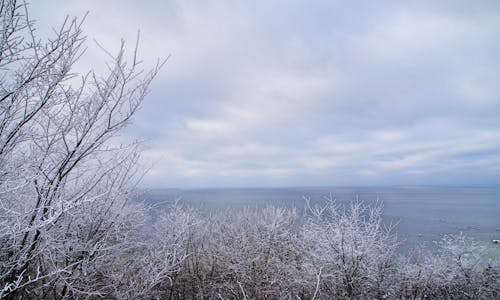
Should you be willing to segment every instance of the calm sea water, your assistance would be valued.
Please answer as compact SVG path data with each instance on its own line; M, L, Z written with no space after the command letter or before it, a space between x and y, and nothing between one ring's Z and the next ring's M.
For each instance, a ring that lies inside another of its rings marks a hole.
M304 206L304 197L310 197L313 202L320 201L331 193L341 205L357 199L367 204L372 204L380 200L383 204L384 221L397 223L396 229L399 239L405 247L411 247L421 243L432 245L434 241L438 241L446 234L455 234L461 232L477 240L490 243L494 239L500 239L500 187L323 187L321 188L255 188L221 189L164 189L150 190L142 196L143 200L151 204L166 205L179 197L182 203L199 208L204 211L227 208L239 209L245 207L256 207L268 205L289 206L296 206L300 211Z

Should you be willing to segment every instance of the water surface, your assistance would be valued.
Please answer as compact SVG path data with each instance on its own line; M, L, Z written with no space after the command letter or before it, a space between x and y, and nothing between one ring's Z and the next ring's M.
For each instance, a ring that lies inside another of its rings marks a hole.
M439 240L446 234L456 234L461 232L477 240L490 243L494 239L500 239L500 187L326 187L304 188L242 188L220 189L162 189L150 190L141 197L145 202L154 204L165 205L180 197L182 202L199 208L204 211L216 210L228 208L239 209L245 207L258 207L267 205L294 206L301 210L304 206L304 197L310 197L312 202L319 202L331 193L336 199L339 204L344 204L357 198L365 203L370 204L381 201L384 207L383 212L385 222L396 222L398 238L402 241L406 248L422 243L431 244Z

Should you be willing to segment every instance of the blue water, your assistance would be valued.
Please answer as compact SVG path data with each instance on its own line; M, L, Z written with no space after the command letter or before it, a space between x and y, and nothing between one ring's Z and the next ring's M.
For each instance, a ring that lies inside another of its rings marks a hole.
M432 244L446 234L455 234L461 232L479 241L490 242L494 239L500 239L500 187L323 187L319 188L249 188L227 189L164 189L150 190L141 197L147 203L162 205L169 203L178 198L184 203L199 208L203 211L207 211L228 208L239 209L245 207L256 207L268 205L289 206L296 206L300 211L304 206L304 197L310 197L313 202L318 202L331 193L336 199L339 204L344 204L357 198L368 205L380 200L383 204L383 216L386 223L397 223L396 229L399 239L405 248L412 247L418 244Z

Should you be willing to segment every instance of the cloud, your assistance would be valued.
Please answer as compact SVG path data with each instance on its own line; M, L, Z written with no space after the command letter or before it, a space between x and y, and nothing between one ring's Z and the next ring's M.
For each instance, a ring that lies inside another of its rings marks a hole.
M153 1L140 5L133 1L112 2L88 1L84 3L52 0L33 5L35 17L43 27L66 13L80 15L90 10L84 30L109 49L117 48L121 37L133 43L137 29L141 29L140 52L147 68L159 57L172 56L152 86L152 90L125 136L147 140L144 162L155 164L144 180L144 185L161 187L313 185L414 184L444 184L495 183L500 176L500 118L500 91L497 87L500 76L500 42L497 37L500 24L499 4L495 0L472 4L468 1L420 1L412 3L396 1L318 1L313 3L297 1L258 1L238 2L216 1ZM91 44L81 66L98 65L103 55Z
M354 44L358 51L366 56L373 57L384 60L395 61L405 60L408 58L417 58L421 55L454 45L466 43L472 39L480 32L479 24L470 19L456 16L452 14L441 13L437 13L426 11L417 11L399 10L386 15L382 15L374 22L367 24L366 29L358 36L354 37Z

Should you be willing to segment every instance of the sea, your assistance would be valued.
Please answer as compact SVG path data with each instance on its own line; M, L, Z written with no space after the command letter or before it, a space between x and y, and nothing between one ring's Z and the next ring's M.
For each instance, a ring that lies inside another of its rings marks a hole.
M333 197L339 205L347 205L352 201L360 201L367 205L374 205L380 202L383 206L383 219L386 224L395 224L394 232L398 237L403 249L408 250L418 246L433 247L446 235L463 233L477 241L486 244L492 244L492 240L500 240L500 186L465 186L457 187L429 186L398 186L394 187L301 187L279 188L215 188L193 189L148 189L139 198L144 202L157 208L166 207L171 203L176 200L185 205L194 207L203 212L218 211L226 209L235 210L246 208L256 208L268 205L287 207L296 207L299 213L303 211L306 197L314 204L323 202L326 197Z

